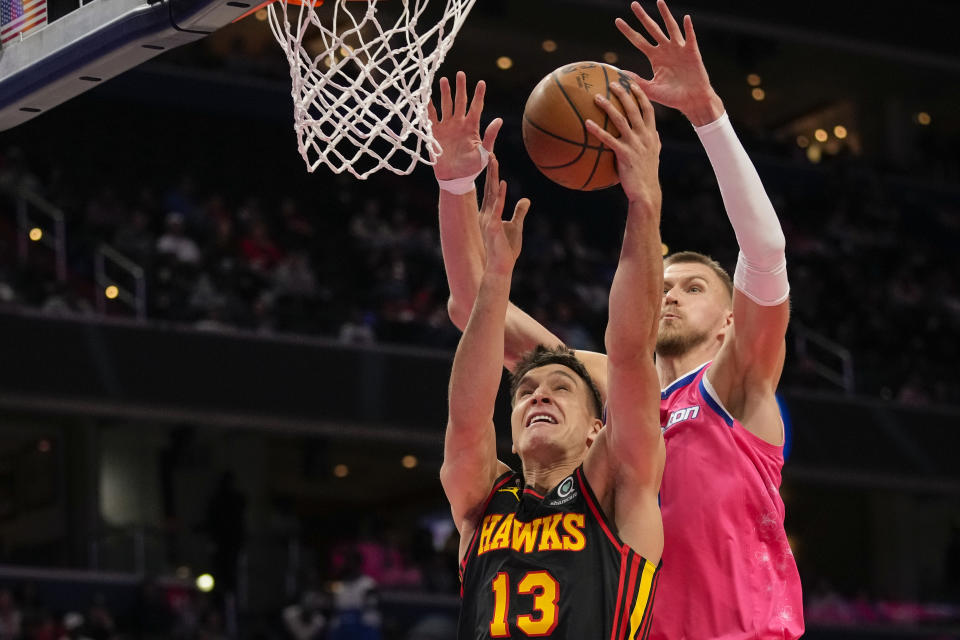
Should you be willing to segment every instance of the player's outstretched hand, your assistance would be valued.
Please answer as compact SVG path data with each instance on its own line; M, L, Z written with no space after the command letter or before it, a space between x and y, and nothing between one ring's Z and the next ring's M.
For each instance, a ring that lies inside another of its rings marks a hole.
M449 180L477 174L482 168L481 146L492 154L495 140L503 122L500 118L493 119L487 127L481 140L479 130L480 120L484 104L485 82L481 80L477 84L468 110L467 103L466 75L459 70L456 75L456 91L452 97L449 80L445 77L440 78L440 116L432 101L428 105L428 116L432 124L433 135L441 146L442 154L435 158L434 173L439 180Z
M499 169L496 157L491 154L487 168L483 200L480 211L480 222L486 254L485 266L486 270L504 274L511 274L521 250L523 223L530 206L530 200L524 197L518 201L513 214L510 220L502 220L507 188L506 182L499 179Z
M623 105L625 114L620 112L609 100L598 93L595 97L597 105L605 111L620 133L620 137L616 138L591 119L586 122L587 129L615 153L621 185L631 204L640 202L659 208L661 200L658 172L661 145L651 102L642 90L635 83L630 83L630 90L636 99L631 99L624 87L615 82L610 84L610 88Z
M628 40L648 58L653 71L653 78L647 81L634 73L627 72L631 77L653 101L681 111L694 125L699 126L716 120L723 112L723 103L712 87L699 50L691 18L686 14L683 19L683 32L668 8L665 0L658 0L657 5L666 29L666 34L654 19L635 1L631 3L631 9L645 30L653 40L653 44L643 35L634 29L623 19L617 17L615 24Z

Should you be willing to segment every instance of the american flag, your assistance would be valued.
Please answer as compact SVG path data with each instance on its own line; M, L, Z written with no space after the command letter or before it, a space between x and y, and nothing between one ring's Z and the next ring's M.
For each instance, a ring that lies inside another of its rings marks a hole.
M5 43L21 33L25 33L32 29L46 25L47 21L47 0L0 0L0 44Z

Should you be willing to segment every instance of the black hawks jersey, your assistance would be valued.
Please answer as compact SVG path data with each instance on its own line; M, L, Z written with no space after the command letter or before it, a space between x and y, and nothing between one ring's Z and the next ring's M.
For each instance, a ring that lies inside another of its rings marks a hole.
M647 638L659 570L621 541L613 532L580 468L544 496L524 487L522 475L511 471L496 480L460 568L462 601L457 640L542 637L569 640L631 640Z

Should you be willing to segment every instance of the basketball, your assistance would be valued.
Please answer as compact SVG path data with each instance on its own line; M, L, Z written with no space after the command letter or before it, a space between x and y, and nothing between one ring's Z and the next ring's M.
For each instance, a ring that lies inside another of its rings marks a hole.
M617 109L623 112L622 104L609 88L610 82L618 82L629 91L630 78L614 66L597 62L577 62L560 67L542 79L533 90L525 105L522 126L522 136L527 153L540 171L553 181L567 188L586 191L603 189L619 183L614 153L586 130L586 120L591 119L618 138L619 132L606 113L594 103L594 96L599 93L608 98Z

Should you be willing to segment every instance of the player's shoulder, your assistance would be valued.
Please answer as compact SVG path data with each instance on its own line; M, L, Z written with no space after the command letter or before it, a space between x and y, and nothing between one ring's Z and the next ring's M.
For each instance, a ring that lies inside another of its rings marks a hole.
M661 391L661 405L667 405L682 400L687 396L698 392L700 380L712 362L706 362L687 372L677 378L665 386Z
M742 375L736 376L716 359L704 371L698 386L698 393L710 410L709 414L723 421L729 427L734 427L735 423L766 444L761 446L779 447L784 443L784 429L774 385L751 381Z

